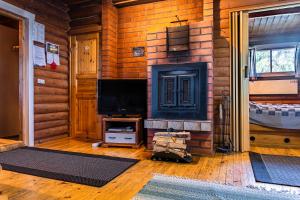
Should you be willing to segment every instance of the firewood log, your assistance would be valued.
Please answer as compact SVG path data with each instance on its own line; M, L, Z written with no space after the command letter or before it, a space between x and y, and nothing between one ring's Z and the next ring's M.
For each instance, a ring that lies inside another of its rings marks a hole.
M158 146L154 146L154 152L168 152L173 153L183 158L184 157L186 156L186 152L184 150L172 149Z
M185 144L176 143L168 142L157 141L155 144L155 145L159 146L172 148L175 149L182 149L186 150L187 149L187 145Z
M171 142L181 144L185 144L185 140L184 138L168 137L158 136L154 136L153 140L154 142L158 141L165 142Z
M154 136L160 136L169 137L184 138L188 140L190 140L191 136L190 137L190 132L158 132L154 134L156 135Z

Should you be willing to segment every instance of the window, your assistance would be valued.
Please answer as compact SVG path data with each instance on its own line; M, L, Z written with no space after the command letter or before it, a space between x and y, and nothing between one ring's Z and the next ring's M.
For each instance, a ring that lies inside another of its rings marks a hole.
M295 71L295 53L296 49L294 48L286 48L282 49L276 49L260 50L256 51L256 71L258 74L269 73L294 73Z

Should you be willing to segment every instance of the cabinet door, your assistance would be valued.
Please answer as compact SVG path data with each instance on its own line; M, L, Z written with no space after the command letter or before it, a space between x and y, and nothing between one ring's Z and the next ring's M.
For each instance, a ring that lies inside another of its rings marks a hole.
M160 106L163 107L173 107L177 106L177 76L165 75L161 75L161 82L160 87L161 87L159 92L160 94Z
M186 75L179 75L178 78L178 83L179 81L178 88L178 106L187 107L194 107L195 105L195 80L196 74L190 74Z
M96 34L90 34L77 36L73 36L71 41L72 45L72 59L71 80L72 84L71 93L71 128L72 136L78 137L82 137L94 139L101 139L101 133L98 121L97 110L97 88L99 47L99 34L95 33Z

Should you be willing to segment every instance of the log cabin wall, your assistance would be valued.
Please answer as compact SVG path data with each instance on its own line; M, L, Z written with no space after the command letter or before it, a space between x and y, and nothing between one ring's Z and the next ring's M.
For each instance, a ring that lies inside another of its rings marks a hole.
M147 76L147 55L140 57L133 57L132 48L135 47L146 47L147 38L146 40L147 33L155 32L169 26L175 26L169 22L177 20L175 16L178 15L179 19L186 20L190 22L195 22L203 20L203 0L167 0L158 2L120 8L118 10L118 42L117 40L118 48L117 60L118 78L134 78L145 79Z
M290 2L292 1L280 0L226 0L214 0L214 102L215 118L214 116L215 128L215 141L217 144L220 140L220 136L219 123L217 111L223 93L229 94L230 88L230 50L229 46L230 36L229 17L229 13L230 9L239 8L239 7L260 5L267 3Z
M70 17L71 21L70 22L70 35L76 35L85 33L96 32L100 32L101 30L102 18L102 1L100 0L84 0L74 1L70 0L72 1L68 1L69 12L68 13Z
M46 26L46 41L52 42L60 45L60 58L61 64L56 70L52 70L50 66L42 67L35 67L34 71L35 79L34 95L35 101L35 140L40 140L63 135L67 135L69 131L69 63L68 33L69 27L69 17L67 13L68 9L66 4L59 0L49 0L45 1L37 0L5 0L5 1L30 12L36 14L36 20ZM45 85L41 85L37 84L37 79L39 78L45 80Z

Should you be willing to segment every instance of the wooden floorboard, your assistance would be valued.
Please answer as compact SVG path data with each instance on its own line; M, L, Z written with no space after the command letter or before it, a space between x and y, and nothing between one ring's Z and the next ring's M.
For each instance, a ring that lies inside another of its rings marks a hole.
M10 200L34 200L75 199L82 200L80 199L94 200L92 199L108 200L112 199L121 200L131 199L156 173L202 180L206 181L243 187L251 185L257 187L263 187L269 190L273 189L278 190L288 190L294 193L300 193L300 189L291 187L272 185L268 184L256 183L254 178L248 153L239 153L227 155L221 154L216 154L212 156L195 157L195 161L191 164L182 164L150 161L151 153L142 148L138 149L124 148L100 148L92 149L90 141L83 141L67 138L63 138L57 140L51 141L38 145L39 147L59 150L79 152L103 155L123 157L140 159L140 162L112 181L103 187L99 188L48 179L1 170L0 175L0 195L7 195ZM274 149L258 147L253 147L252 150L259 153L285 155L296 156L300 156L300 149Z

